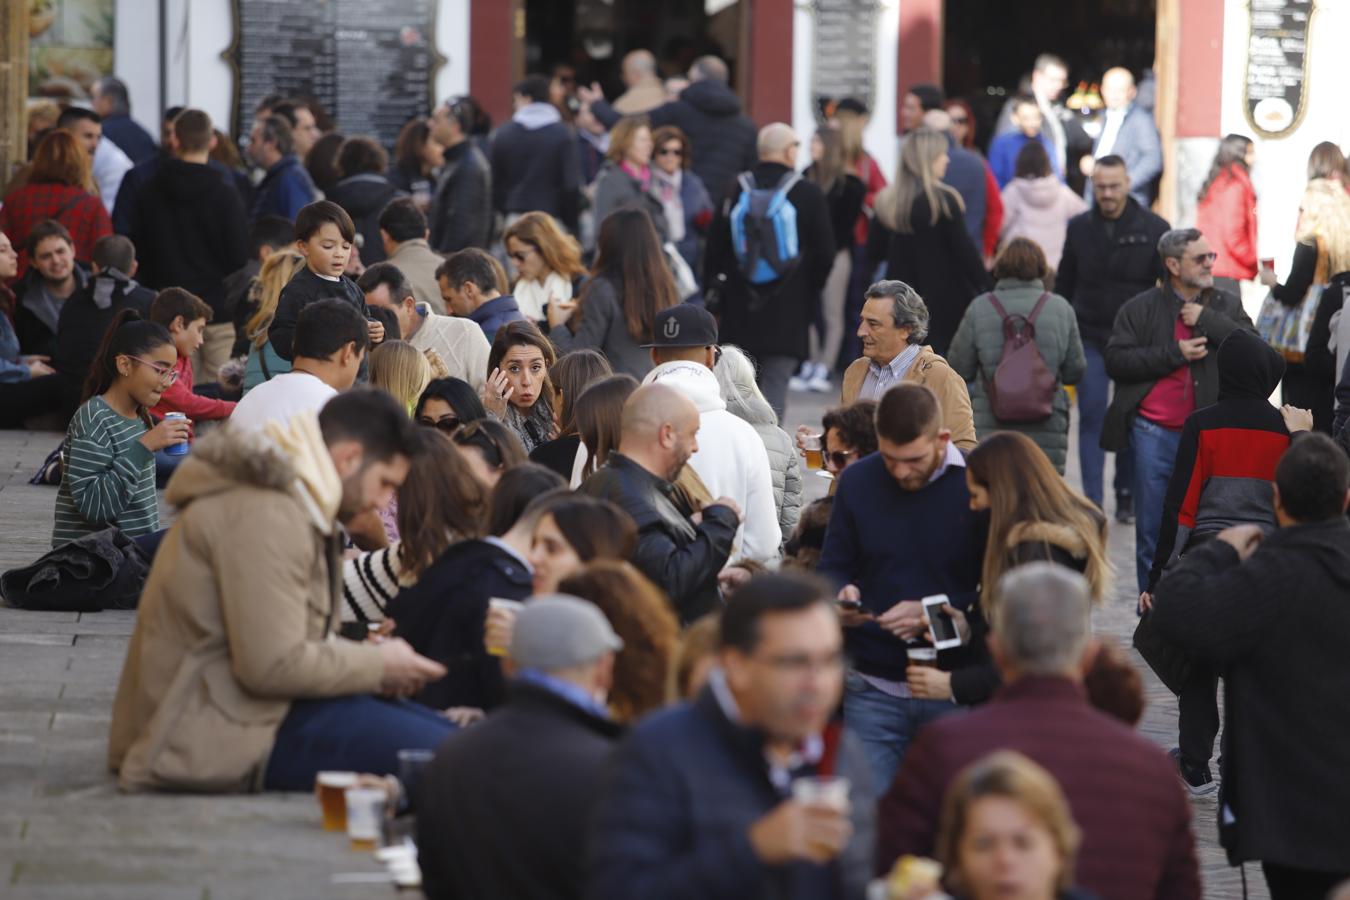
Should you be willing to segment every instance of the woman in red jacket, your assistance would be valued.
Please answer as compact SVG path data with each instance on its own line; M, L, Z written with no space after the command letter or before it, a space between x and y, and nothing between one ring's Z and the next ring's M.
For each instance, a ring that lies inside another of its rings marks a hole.
M1235 296L1241 297L1239 282L1255 278L1258 272L1257 245L1256 195L1249 174L1255 155L1254 143L1243 135L1231 134L1222 139L1206 180L1199 193L1195 226L1205 234L1217 256L1213 269L1216 287Z
M38 144L30 167L20 186L12 186L0 209L0 227L10 238L19 253L18 278L23 278L28 268L27 242L30 231L38 224L49 219L59 220L71 234L76 260L87 264L92 258L93 247L98 239L112 233L110 217L95 192L89 157L69 132L58 129L47 134Z

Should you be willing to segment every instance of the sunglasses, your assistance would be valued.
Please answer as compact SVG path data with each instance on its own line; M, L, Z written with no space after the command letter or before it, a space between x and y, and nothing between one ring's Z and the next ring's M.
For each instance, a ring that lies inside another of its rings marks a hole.
M832 471L840 471L848 465L849 461L859 454L855 449L848 451L838 451L828 452L823 454L824 460L828 468Z
M951 116L951 123L958 125L963 125L968 124L969 120L966 116Z
M1217 259L1217 252L1207 252L1209 253L1196 254L1190 257L1190 260L1196 263L1212 262Z
M136 356L127 357L153 370L162 382L165 382L170 385L175 384L179 377L179 372L171 366L167 366L163 364L141 358Z
M683 149L678 147L672 147L670 148L661 148L658 152L658 156L683 156Z
M455 416L446 416L439 419L433 419L428 416L419 416L417 420L418 424L424 426L434 428L447 435L452 435L461 427L461 420Z

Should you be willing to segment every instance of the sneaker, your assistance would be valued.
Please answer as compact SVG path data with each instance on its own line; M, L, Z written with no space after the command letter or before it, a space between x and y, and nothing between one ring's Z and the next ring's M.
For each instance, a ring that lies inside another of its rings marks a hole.
M813 371L807 383L809 390L819 393L830 393L833 389L829 370L824 364L814 364Z
M1131 494L1118 494L1116 500L1116 508L1115 517L1117 522L1123 524L1133 524L1135 521L1132 498Z
M1186 761L1181 758L1179 748L1173 748L1168 754L1170 758L1176 760L1179 775L1191 796L1196 797L1208 796L1216 791L1217 787L1212 778L1208 764L1198 767Z
M813 363L809 361L805 361L801 366L797 373L790 377L788 386L790 391L797 392L806 392L810 390L810 382L814 372Z

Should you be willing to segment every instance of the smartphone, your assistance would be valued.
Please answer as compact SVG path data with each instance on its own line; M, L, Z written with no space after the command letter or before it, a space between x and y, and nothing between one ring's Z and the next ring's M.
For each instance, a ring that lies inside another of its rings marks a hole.
M841 599L836 601L840 608L847 611L860 611L862 608L862 604L860 600L850 599Z
M941 609L950 601L946 594L923 597L922 603L924 612L928 619L930 636L934 647L939 650L952 648L961 646L961 639L952 617Z

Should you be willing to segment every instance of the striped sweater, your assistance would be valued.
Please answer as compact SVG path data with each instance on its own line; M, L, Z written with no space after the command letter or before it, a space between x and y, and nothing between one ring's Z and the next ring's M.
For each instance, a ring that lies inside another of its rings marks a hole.
M113 410L101 396L96 396L81 406L72 420L62 447L63 473L56 501L52 546L57 547L82 536L114 525L132 538L158 530L158 515L153 454L138 441L148 428L139 418L125 418Z

